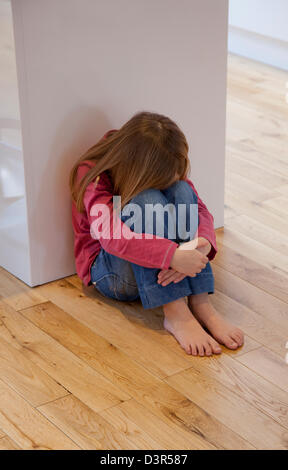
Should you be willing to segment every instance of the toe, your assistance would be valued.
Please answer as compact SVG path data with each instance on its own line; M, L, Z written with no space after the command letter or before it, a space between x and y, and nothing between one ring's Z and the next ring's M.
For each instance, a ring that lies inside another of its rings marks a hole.
M228 336L224 338L224 343L227 348L232 349L236 349L238 348L238 344L232 337Z
M209 343L206 343L204 347L205 348L205 352L206 356L211 356L212 354L212 349Z
M240 334L236 332L236 333L231 334L231 336L232 340L233 340L237 343L239 347L242 346L243 342L243 339Z
M242 346L244 342L244 335L242 331L240 330L238 330L237 332L237 336L239 339Z
M197 354L197 349L196 345L190 345L192 354L193 356L197 356L198 352Z
M210 344L212 348L213 353L215 354L219 354L223 351L222 350L220 346L217 342L213 340L214 341L210 341Z
M191 355L191 351L190 344L186 345L184 345L183 348L187 354Z
M204 348L202 344L201 345L197 345L198 352L199 356L203 357L204 355Z

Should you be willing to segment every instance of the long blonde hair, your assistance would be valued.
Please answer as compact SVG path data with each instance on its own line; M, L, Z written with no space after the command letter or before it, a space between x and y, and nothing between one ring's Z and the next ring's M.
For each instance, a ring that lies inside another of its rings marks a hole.
M165 189L177 180L185 179L189 171L188 144L185 136L176 123L164 115L144 111L137 113L118 130L116 130L90 148L81 156L72 169L70 176L70 186L72 197L79 212L84 211L83 199L86 188L99 175L105 171L109 171L115 194L120 195L122 208L133 197L140 192L148 188ZM81 162L90 160L95 164L85 175L77 185L77 171Z

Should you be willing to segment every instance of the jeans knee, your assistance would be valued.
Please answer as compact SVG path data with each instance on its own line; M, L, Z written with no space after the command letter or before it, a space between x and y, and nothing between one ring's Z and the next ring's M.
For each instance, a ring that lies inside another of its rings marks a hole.
M165 197L161 191L156 189L150 188L145 190L144 190L139 193L131 199L129 203L136 204L144 208L146 203L147 204L155 204L160 203L164 205L168 203Z
M196 204L198 201L197 195L187 181L181 180L180 180L175 183L165 190L163 192L165 196L166 196L168 200L175 200L180 201L183 203L191 203L191 201Z

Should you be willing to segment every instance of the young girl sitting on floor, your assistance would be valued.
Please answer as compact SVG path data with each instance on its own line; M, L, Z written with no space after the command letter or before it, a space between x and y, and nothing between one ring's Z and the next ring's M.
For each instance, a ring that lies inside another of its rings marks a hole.
M105 296L122 301L133 301L140 297L144 309L162 306L164 313L164 327L173 334L187 354L203 356L221 353L220 343L231 349L236 349L243 344L243 332L225 321L209 302L209 294L214 293L214 280L210 262L215 256L217 249L212 215L200 198L193 184L187 177L189 170L188 145L184 135L175 122L165 116L149 112L138 112L118 130L109 130L99 142L88 150L75 165L71 173L70 183L72 195L72 216L75 239L75 254L77 273L86 285L93 284L97 290Z

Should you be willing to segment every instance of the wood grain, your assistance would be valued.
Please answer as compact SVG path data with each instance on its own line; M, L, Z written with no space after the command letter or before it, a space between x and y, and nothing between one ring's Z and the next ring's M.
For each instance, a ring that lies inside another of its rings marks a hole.
M66 434L83 449L90 450L130 450L138 448L134 444L125 433L118 430L109 422L93 411L74 396L71 395L41 406L37 409Z
M204 368L200 366L201 371L192 368L169 377L165 380L176 389L216 418L221 422L259 449L288 449L288 433L286 429L242 398L231 388L226 386L211 376ZM210 359L204 358L203 362ZM249 419L249 425L246 424Z
M5 437L0 438L0 450L19 450L20 448L21 447L17 446L13 440L7 436L3 436Z
M23 354L12 346L2 338L0 338L0 373L1 379L7 383L30 403L35 407L39 405L67 395L67 390L64 388L30 360L26 358Z
M287 386L287 374L284 374L286 364L275 354L268 350L264 355L261 349L257 349L243 355L234 360L234 356L230 356L223 354L218 357L205 358L201 363L195 358L191 358L192 366L199 374L206 373L210 380L219 382L248 403L276 421L288 430L288 405ZM274 362L274 367L275 371L273 376L268 373L270 362ZM274 377L278 377L277 381L270 380ZM269 363L265 358L269 357ZM253 367L249 368L250 363Z
M191 403L171 387L143 368L110 343L52 303L49 302L20 311L23 315L88 364L111 381L117 387L137 400L137 407L141 404L142 416L137 425L143 427L143 414L148 417L145 433L152 418L160 425L165 428L169 425L173 434L174 445L186 448L186 442L189 441L189 446L196 448L213 448L215 444L211 444L211 437L207 438L201 418L206 422L207 418L203 410L198 410L196 405ZM181 422L176 420L172 423L168 416L176 416L183 407L193 409L198 416L197 427L202 432L199 439L200 432L194 434L190 433L191 423L186 423L184 416ZM229 430L230 442L241 448L247 448L248 443L243 442ZM221 428L221 425L210 417L211 427ZM121 406L113 407L111 413L115 410L125 409ZM129 400L128 408L136 402Z
M240 328L252 338L262 345L267 345L268 348L280 355L283 353L283 348L286 342L286 335L282 328L275 321L267 319L249 308L220 292L216 291L211 301L215 308L231 323L236 325Z
M34 408L31 406L7 385L0 380L0 425L3 430L20 448L28 450L39 449L39 450L62 449L77 450L78 446Z
M96 411L113 405L123 400L131 398L130 396L116 388L113 384L74 355L35 326L22 315L10 307L0 303L0 318L3 323L0 327L0 336L4 335L8 338L10 343L19 349L24 356L29 359L41 368L57 381L61 383L63 387L73 394Z
M274 329L276 324L281 327L281 332L283 332L285 336L288 335L287 308L287 303L268 293L248 282L244 280L215 264L213 264L213 269L215 276L215 286L218 291L236 301L238 306L239 303L244 306L263 317L267 322L267 329Z
M149 434L161 442L161 448L168 449L195 449L195 436L202 437L206 442L206 446L201 445L200 449L237 449L241 450L253 449L254 447L229 428L225 426L202 409L194 404L187 402L186 406L181 407L170 413L170 423L157 419L155 415L145 409L133 399L114 407L99 413L114 422L117 422L119 427L124 426L129 426L131 422L136 423ZM175 422L182 423L190 433L181 442L175 435L173 426L171 426L171 422Z
M188 359L169 352L156 341L151 338L149 332L149 326L139 331L138 324L131 321L129 316L124 314L127 310L127 304L120 302L111 302L106 300L95 292L95 296L91 298L85 295L69 282L62 280L54 283L42 286L37 288L55 304L83 323L89 328L97 333L144 367L150 370L159 377L163 377L184 369L188 366ZM119 334L120 331L125 331L125 334ZM160 358L155 362L154 357Z
M283 343L282 358L265 347L248 353L239 358L239 361L244 364L259 375L265 378L285 391L288 392L288 367L285 361L285 357L287 350Z
M1 267L0 268L1 283L0 288L0 298L5 299L5 302L11 306L16 310L30 306L38 304L46 300L40 293L35 290L30 288L21 281L13 276Z

